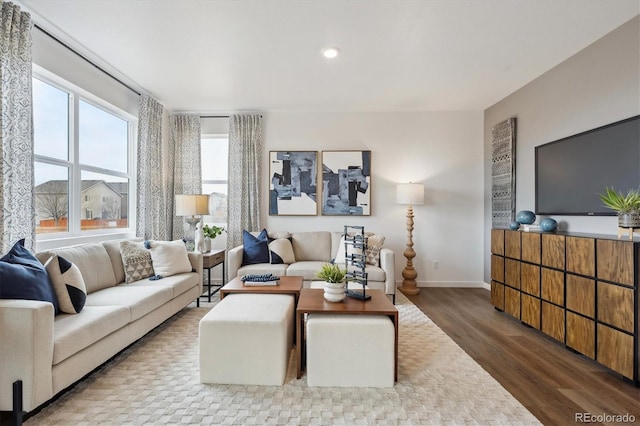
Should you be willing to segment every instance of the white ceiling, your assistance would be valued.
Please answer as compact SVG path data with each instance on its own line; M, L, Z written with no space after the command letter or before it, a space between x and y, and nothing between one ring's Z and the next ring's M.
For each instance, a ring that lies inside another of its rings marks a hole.
M17 2L34 15L34 21L137 89L153 96L171 110L205 113L245 111L389 111L484 110L640 13L640 0L397 0L393 1L359 0L215 0L22 0ZM321 49L328 45L338 46L343 53L332 62L322 57Z

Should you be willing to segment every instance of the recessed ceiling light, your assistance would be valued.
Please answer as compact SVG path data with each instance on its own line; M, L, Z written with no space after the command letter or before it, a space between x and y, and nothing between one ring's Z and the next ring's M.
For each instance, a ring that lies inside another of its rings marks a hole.
M323 56L325 56L327 58L335 58L340 53L340 49L339 49L336 47L327 47L322 50Z

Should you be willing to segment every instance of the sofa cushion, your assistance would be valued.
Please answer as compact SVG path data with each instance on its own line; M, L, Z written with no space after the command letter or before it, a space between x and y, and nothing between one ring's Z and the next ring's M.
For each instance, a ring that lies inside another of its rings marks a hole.
M155 275L152 263L151 252L145 248L141 242L133 242L124 240L119 242L120 250L125 277L125 283L131 283Z
M244 229L242 234L243 242L243 260L242 265L248 265L266 263L270 263L270 256L268 244L268 235L266 229L263 229L256 237Z
M83 309L87 297L85 284L80 271L77 266L60 256L55 255L47 260L45 266L58 300L59 308L60 312L71 314L77 314Z
M276 276L285 276L287 269L288 265L284 264L273 264L263 263L265 264L246 265L239 268L237 275L242 276L252 274L272 274Z
M123 240L120 239L116 240L112 240L101 242L107 252L110 258L114 272L114 274L117 283L121 283L125 281L124 267L120 250L120 241L130 241L128 240Z
M68 314L57 315L54 322L54 338L53 365L57 364L115 331L125 326L129 321L130 315L126 306L85 306L82 312L76 315Z
M321 261L299 261L290 265L287 269L287 276L302 276L304 281L315 280L320 280L315 276L320 270L327 262Z
M165 286L141 286L119 285L121 286L107 288L88 295L86 306L125 306L129 308L130 314L127 322L132 322L140 318L169 301L173 298L173 290Z
M182 240L175 240L173 241L148 241L144 243L146 248L150 248L150 253L154 270L157 275L164 278L173 275L192 271L193 269L189 259L185 244Z
M24 247L25 240L23 239L14 244L10 251L0 259L0 299L19 299L49 302L53 304L55 313L59 310L57 299L48 274L44 266L29 250Z
M88 295L89 294L101 289L115 286L117 283L110 257L105 248L102 244L97 243L95 244L87 244L45 252L37 254L38 259L44 264L48 258L55 254L63 257L78 266L84 280Z
M331 233L326 231L318 231L316 232L300 232L291 234L293 249L296 261L318 261L329 262L332 256L331 249Z
M143 279L126 285L129 287L142 287L146 286L163 287L171 289L174 298L194 287L198 286L198 274L194 272L188 273L175 275L158 280Z
M294 254L293 249L291 242L288 238L281 238L270 241L268 245L270 252L271 264L290 264L296 261Z

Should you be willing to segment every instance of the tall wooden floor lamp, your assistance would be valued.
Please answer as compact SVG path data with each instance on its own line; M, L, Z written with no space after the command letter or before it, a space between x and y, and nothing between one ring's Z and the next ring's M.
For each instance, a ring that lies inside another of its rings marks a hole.
M413 205L420 205L424 203L424 185L416 183L397 184L397 203L408 205L406 217L406 229L408 230L406 247L404 254L406 261L406 265L402 272L403 280L402 285L399 290L406 295L416 295L420 293L419 289L416 282L417 274L413 266L413 258L415 258L416 254L413 248L412 232L414 228L413 213Z

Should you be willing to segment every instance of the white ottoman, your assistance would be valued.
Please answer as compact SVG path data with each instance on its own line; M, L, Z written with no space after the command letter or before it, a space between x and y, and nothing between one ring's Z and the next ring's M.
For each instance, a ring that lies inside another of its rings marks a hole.
M276 294L232 294L227 296L202 318L199 325L199 362L201 383L271 385L284 385L293 341L294 295Z
M309 386L364 387L392 387L394 383L394 358L395 332L393 324L389 317L381 315L356 315L308 314L306 328L307 368L307 382Z

